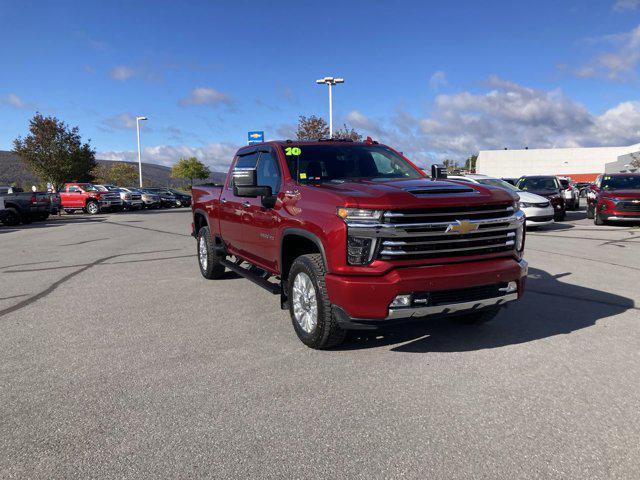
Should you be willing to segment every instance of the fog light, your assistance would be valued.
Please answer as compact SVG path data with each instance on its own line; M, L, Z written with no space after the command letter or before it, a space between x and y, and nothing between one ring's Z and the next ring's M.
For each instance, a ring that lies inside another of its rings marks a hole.
M400 308L407 307L411 306L411 295L397 295L391 303L390 306L392 308Z
M507 293L510 293L517 292L517 282L515 281L511 281L506 285L508 286L500 288L499 291Z

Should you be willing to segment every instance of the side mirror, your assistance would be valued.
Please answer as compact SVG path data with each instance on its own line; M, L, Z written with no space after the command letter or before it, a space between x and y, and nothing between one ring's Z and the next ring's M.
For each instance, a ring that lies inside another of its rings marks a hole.
M446 179L447 175L446 170L443 165L435 164L431 166L431 176L433 180L440 179Z

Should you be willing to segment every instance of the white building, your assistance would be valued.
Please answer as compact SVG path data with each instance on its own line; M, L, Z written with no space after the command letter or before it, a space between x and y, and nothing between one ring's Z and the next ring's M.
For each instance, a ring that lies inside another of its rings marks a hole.
M523 175L557 175L570 177L575 181L593 181L597 175L605 172L614 173L610 170L621 171L624 167L626 159L631 158L630 154L640 154L640 143L631 146L621 147L563 148L511 150L480 150L476 165L476 172L496 177L509 178L517 178ZM605 165L615 163L608 168Z

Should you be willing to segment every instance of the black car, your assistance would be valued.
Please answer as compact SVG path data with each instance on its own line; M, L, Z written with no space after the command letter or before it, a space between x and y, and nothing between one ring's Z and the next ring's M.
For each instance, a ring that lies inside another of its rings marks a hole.
M521 190L548 198L554 209L554 221L563 221L566 216L566 203L563 192L563 188L559 178L551 175L539 175L535 176L524 176L519 179L516 186Z
M166 208L175 207L179 206L176 196L171 192L167 189L163 188L147 188L143 191L150 193L157 194L160 198L160 208Z
M173 194L176 198L177 207L191 207L192 197L189 195L174 189L169 188L167 191Z

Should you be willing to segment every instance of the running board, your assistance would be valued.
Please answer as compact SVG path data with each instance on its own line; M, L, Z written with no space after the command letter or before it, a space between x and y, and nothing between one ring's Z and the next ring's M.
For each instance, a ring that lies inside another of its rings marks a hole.
M281 288L280 284L276 284L268 281L268 278L272 275L264 276L264 275L252 272L242 267L237 263L231 262L225 259L220 260L220 262L223 266L253 282L271 292L272 294L277 295L281 294Z

